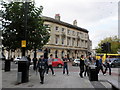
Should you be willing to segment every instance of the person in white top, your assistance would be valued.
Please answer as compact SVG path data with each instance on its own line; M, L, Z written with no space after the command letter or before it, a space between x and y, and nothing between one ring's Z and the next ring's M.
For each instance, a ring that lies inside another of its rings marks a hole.
M49 59L48 60L48 66L46 74L48 75L49 67L51 69L52 73L52 75L56 76L55 75L52 65L53 57L53 55L51 54Z

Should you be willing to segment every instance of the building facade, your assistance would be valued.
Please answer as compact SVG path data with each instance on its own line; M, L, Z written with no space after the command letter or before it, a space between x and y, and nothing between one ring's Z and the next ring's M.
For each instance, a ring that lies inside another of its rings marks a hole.
M43 50L37 50L37 58L39 58L39 56L44 54L44 50L47 49L49 53L48 54L48 55L53 54L54 57L57 58L61 58L65 55L67 55L69 59L70 58L77 58L81 56L82 55L90 54L88 53L91 52L92 48L92 42L90 41L88 31L86 29L78 27L77 25L77 21L75 20L73 21L73 25L71 24L66 23L60 20L60 16L61 15L57 14L56 13L55 18L45 17L43 17L44 21L44 25L48 26L50 30L50 37L49 42L41 49ZM22 54L20 49L17 49L12 55L12 57L20 57ZM30 55L32 59L34 56L34 51L28 51L27 50L26 55ZM4 51L6 52L4 52L6 57L8 57L8 52Z
M60 16L61 15L57 14L55 15L55 19L53 18L47 17L43 17L44 21L44 25L48 26L50 29L50 39L48 43L44 47L44 49L46 49L46 47L49 52L49 54L53 54L55 58L61 58L65 55L66 55L70 58L76 58L82 56L80 55L85 55L89 52L90 52L91 49L90 49L92 45L89 39L89 35L87 30L79 27L77 25L77 21L75 20L73 21L73 25L63 22L60 20Z

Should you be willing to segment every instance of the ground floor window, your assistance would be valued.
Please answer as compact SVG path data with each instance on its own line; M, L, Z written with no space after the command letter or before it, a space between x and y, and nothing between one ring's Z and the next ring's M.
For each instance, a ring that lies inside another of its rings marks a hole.
M55 58L58 58L58 54L57 56L58 52L56 49L55 54Z

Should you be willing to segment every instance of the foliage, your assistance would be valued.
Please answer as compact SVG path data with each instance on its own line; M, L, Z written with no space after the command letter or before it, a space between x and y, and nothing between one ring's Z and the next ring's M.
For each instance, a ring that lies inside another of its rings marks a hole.
M27 43L27 50L37 49L41 48L48 42L50 35L49 36L49 31L45 25L44 27L44 20L42 19L42 15L41 15L43 8L42 6L38 7L35 7L34 3L30 2L26 4L27 6L27 8L25 8L25 3L19 2L15 2L7 3L3 2L2 5L3 11L2 9L3 14L2 16L3 20L2 23L3 31L3 42L4 48L5 46L7 50L11 50L11 49L15 50L19 48L21 48L21 40L22 40L26 39ZM25 24L26 22L25 12L27 15L27 25Z
M120 41L119 43L120 40L116 37L118 36L113 36L115 37L108 37L100 41L100 43L99 43L97 48L96 46L97 52L98 53L102 53L101 48L101 44L103 43L110 42L111 44L111 53L117 53L118 49L120 49Z

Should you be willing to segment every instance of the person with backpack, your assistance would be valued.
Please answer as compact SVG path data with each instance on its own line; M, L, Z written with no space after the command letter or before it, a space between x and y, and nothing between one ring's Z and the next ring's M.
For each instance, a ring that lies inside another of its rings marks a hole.
M46 61L47 63L46 58L45 60L43 55L41 55L39 60L38 61L37 66L39 73L41 82L39 83L44 84L44 74L46 70Z

